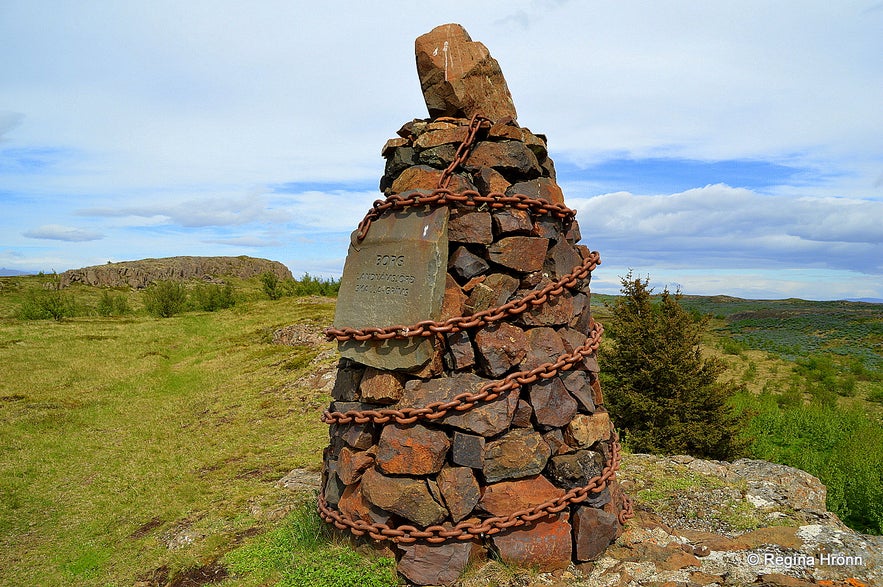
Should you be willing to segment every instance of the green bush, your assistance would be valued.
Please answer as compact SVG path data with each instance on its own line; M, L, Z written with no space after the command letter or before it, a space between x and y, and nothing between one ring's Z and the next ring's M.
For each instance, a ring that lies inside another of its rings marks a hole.
M40 288L33 288L26 291L17 312L17 317L24 320L32 320L53 319L57 321L77 315L77 309L75 303L62 288L57 275L53 273L51 278L43 282Z
M260 277L264 293L272 300L277 300L281 298L284 293L281 288L278 276L271 272L264 272Z
M610 409L632 450L672 454L687 454L718 459L728 459L741 454L746 444L739 433L743 423L742 416L734 412L727 401L740 388L734 383L725 383L717 380L726 368L722 362L702 357L699 345L706 319L698 319L679 304L680 293L672 294L665 290L654 305L648 285L649 280L633 279L631 271L622 281L622 295L614 300L609 331L615 343L611 348L605 347L599 355L606 394Z
M131 309L129 305L128 301L124 295L120 293L113 293L107 289L103 290L98 302L96 310L99 315L105 317L125 315L131 313Z
M333 279L316 278L306 272L300 279L289 281L286 285L291 295L296 297L313 295L322 296L336 297L338 293L341 281Z
M793 405L780 405L772 394L756 396L741 393L737 401L744 413L754 413L745 434L752 438L751 451L754 457L799 468L818 477L828 488L827 507L836 514L849 526L861 532L879 534L883 533L883 436L879 435L880 421L856 409L844 410L832 405L821 405L816 403Z
M217 284L205 284L196 286L191 292L191 305L193 309L198 310L211 312L231 307L236 304L234 287L230 284L221 285Z
M144 290L144 304L148 313L154 316L164 318L170 317L182 312L186 309L187 301L187 292L185 287L181 282L165 281L161 281L150 285Z

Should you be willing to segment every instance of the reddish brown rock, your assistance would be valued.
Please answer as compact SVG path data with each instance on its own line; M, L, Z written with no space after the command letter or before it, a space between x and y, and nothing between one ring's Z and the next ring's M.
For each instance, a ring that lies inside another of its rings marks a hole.
M523 140L523 130L513 121L508 121L504 122L498 122L492 125L488 132L488 138L492 140L495 139Z
M551 176L551 180L555 182L554 172L554 168L548 156L547 147L547 139L545 135L541 134L533 134L526 128L522 128L521 139L535 155L546 170L546 163L549 163L548 167L551 172L546 174Z
M519 399L515 414L512 421L512 426L519 428L532 428L532 420L533 410L530 404L523 400Z
M574 534L575 558L579 561L587 561L597 559L615 538L619 525L616 516L593 507L577 506L574 511L573 518L573 530Z
M482 469L484 462L484 451L486 441L484 437L455 431L453 435L451 455L451 459L454 464L460 465L476 469Z
M332 430L332 434L342 439L348 445L354 448L364 450L369 449L374 443L374 433L375 427L372 423L358 424L357 423L337 425L340 427Z
M483 167L474 173L473 180L481 195L487 195L491 193L505 193L505 191L511 184L502 174L490 167Z
M446 335L446 341L448 349L448 354L446 357L448 368L455 371L468 368L475 364L475 359L474 350L467 330Z
M454 242L472 244L489 244L493 242L491 212L463 210L454 209L451 213L448 225L448 240Z
M499 377L524 360L528 351L528 339L520 328L502 321L475 332L475 341L479 362L484 373L491 377Z
M481 499L478 503L479 508L494 516L507 516L524 509L529 509L564 495L565 491L556 487L547 479L540 474L525 478L512 481L504 481L487 485L484 489Z
M561 427L567 425L577 413L577 402L568 392L560 378L554 377L547 379L542 379L530 385L529 390L530 402L532 406L537 423L542 426Z
M507 117L517 118L513 101L499 65L482 43L474 41L460 24L444 24L417 38L415 42L417 69L424 98L431 118L448 116L470 118L477 113L497 121Z
M416 479L408 477L390 477L382 474L375 468L370 468L363 474L361 483L363 495L374 505L389 512L395 513L424 527L442 522L448 515L448 511L433 498L424 479Z
M506 303L518 288L519 282L515 277L501 273L494 273L487 276L485 280L473 288L465 304L465 310L471 314L492 308L498 307Z
M361 482L347 486L340 498L336 507L344 514L355 520L361 520L370 523L389 523L390 517L387 513L371 504L365 497L362 491Z
M397 402L401 397L404 390L403 384L404 378L403 376L390 371L380 370L369 366L366 370L359 387L361 401L382 404L389 404Z
M609 416L607 412L597 412L591 415L583 414L577 414L565 429L565 437L569 445L576 447L590 447L597 441L610 439L612 427Z
M374 465L375 459L373 452L369 451L356 451L348 447L345 447L341 449L338 459L338 475L344 484L350 485L356 482L366 470Z
M450 440L442 430L428 428L420 424L404 425L385 425L378 440L376 460L378 468L385 474L424 475L438 472L444 464L446 454L450 447Z
M451 271L462 280L467 280L486 272L489 268L488 264L485 260L469 251L465 246L460 246L449 256L448 265L449 270Z
M450 274L446 274L445 289L439 321L443 321L450 318L454 317L463 316L466 302L468 298L456 281Z
M564 343L559 335L554 329L547 327L530 328L526 332L528 353L521 365L521 370L531 370L545 363L553 363L557 361L559 357L565 353L565 348Z
M557 331L564 343L565 348L568 353L572 353L577 349L587 344L588 340L588 330L582 331L571 328L564 328ZM597 373L599 369L597 361L596 353L593 352L592 354L585 356L583 360L578 364L587 370Z
M467 171L476 172L483 167L491 167L510 179L528 179L537 177L543 172L533 152L523 143L519 141L503 141L496 142L481 141L474 148L463 166Z
M550 448L543 440L541 435L537 432L532 430L519 428L510 431L496 440L485 444L483 471L487 483L539 474L545 466L551 454Z
M548 302L532 308L519 316L518 321L528 326L552 326L565 325L571 320L573 315L572 295L566 290L559 296L554 298L550 298ZM544 279L535 289L542 289L549 282Z
M413 585L450 585L458 579L468 564L473 544L467 541L451 541L441 544L427 544L418 542L410 545L398 545L403 554L397 565L397 570Z
M448 144L460 144L466 139L468 132L468 126L453 126L453 125L422 133L415 141L414 144L418 149L427 149Z
M392 183L391 188L391 193L405 195L410 190L424 190L431 191L437 188L438 182L442 175L443 171L426 165L418 165L406 168ZM461 191L470 189L474 189L473 184L458 174L453 174L448 188L454 191Z
M518 393L507 392L493 401L475 403L473 408L460 412L453 410L435 422L479 435L489 437L500 433L509 427L517 405ZM397 406L402 407L422 407L436 401L450 402L455 396L465 392L478 393L480 389L491 381L470 373L460 373L453 377L436 378L427 381L413 380L406 383L404 396Z
M521 194L531 198L544 200L554 204L565 204L562 190L551 178L539 178L513 184L506 191L507 195Z
M552 455L561 454L572 451L572 448L567 445L564 440L563 434L560 428L553 428L553 429L543 433L543 440L549 445Z
M495 263L519 272L527 273L541 270L549 243L548 239L523 236L511 236L502 238L488 247L489 259Z
M382 157L387 158L393 155L396 149L409 145L409 141L405 138L399 137L388 139L381 151Z
M454 522L459 522L470 514L481 497L479 486L471 467L451 467L443 467L437 477L437 483L444 502Z
M515 529L495 535L492 540L500 555L501 560L510 564L533 567L543 571L549 571L566 568L571 562L572 547L571 542L571 526L568 521L569 514L563 513L556 517L544 519L524 529Z
M494 227L498 234L502 236L516 234L526 235L530 234L533 228L533 221L527 211L513 208L504 208L494 212L493 217Z

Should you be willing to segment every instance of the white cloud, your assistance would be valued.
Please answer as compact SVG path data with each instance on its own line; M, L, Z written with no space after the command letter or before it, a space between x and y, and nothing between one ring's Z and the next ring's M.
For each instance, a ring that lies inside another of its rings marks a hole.
M71 242L81 242L99 240L105 237L100 232L54 224L49 224L28 230L22 233L26 238L55 240Z
M197 228L213 226L234 226L258 222L278 223L287 221L290 217L287 212L270 206L267 196L261 195L247 195L238 197L214 197L196 198L179 201L165 201L146 203L130 206L118 206L81 209L78 214L91 217L129 217L144 218L190 228Z
M582 232L595 247L609 247L607 255L631 263L638 261L657 263L663 261L679 267L774 267L817 266L880 274L883 269L883 202L828 198L767 196L751 191L718 184L670 195L640 196L625 192L605 194L591 198L572 198L568 204L578 209Z

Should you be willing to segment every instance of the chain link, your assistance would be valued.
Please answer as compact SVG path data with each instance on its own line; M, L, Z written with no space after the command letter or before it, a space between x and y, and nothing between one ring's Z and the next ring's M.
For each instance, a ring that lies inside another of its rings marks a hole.
M591 478L586 485L572 489L560 496L533 507L517 511L505 516L496 516L478 520L465 520L453 526L447 525L431 525L421 530L413 525L402 525L395 527L380 522L370 523L360 519L355 519L332 507L327 502L323 488L318 498L318 511L323 520L334 525L341 530L348 530L357 537L367 534L376 541L389 540L401 544L409 544L419 540L424 540L430 543L440 543L451 539L464 540L471 540L477 537L491 536L513 527L517 527L557 514L572 504L579 504L586 500L590 493L597 493L606 489L608 481L614 479L621 462L621 449L616 432L611 429L612 441L612 457L599 476ZM623 502L617 518L623 523L633 516L631 500L623 495Z
M419 408L387 408L375 410L324 411L321 419L327 424L374 423L385 424L394 419L396 423L405 425L413 423L422 418L433 420L443 417L451 410L461 412L472 408L476 404L495 400L502 394L535 382L540 379L547 379L569 369L598 349L603 331L602 324L593 320L590 326L590 334L583 345L558 357L555 362L544 363L532 369L514 372L499 380L487 383L476 393L466 392L459 394L447 402L436 401Z
M534 290L521 298L496 307L477 312L468 316L453 317L443 321L425 320L409 326L397 325L386 327L372 327L359 329L349 327L339 328L327 328L324 332L327 339L341 342L349 340L363 341L372 340L404 339L414 337L428 337L438 333L445 334L484 326L524 312L542 304L563 294L566 288L571 288L584 279L601 263L598 251L593 251L584 258L583 262L566 275L538 290Z

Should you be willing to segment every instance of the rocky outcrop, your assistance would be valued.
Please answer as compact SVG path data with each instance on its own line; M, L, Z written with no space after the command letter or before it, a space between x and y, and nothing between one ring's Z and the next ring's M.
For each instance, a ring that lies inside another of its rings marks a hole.
M193 279L210 279L227 276L242 278L250 278L269 272L281 279L292 279L291 271L280 262L246 256L226 257L179 256L166 258L154 258L106 264L65 271L59 277L61 286L66 287L74 283L105 287L124 287L143 288L154 282L167 280L182 281Z
M731 463L702 460L687 456L668 457L640 454L625 454L618 479L635 499L636 514L609 548L606 540L596 541L613 525L602 510L584 507L568 521L574 531L585 526L592 529L576 547L584 550L590 561L566 565L554 572L540 573L488 561L454 583L457 587L496 585L503 587L590 587L723 586L740 585L796 587L859 587L883 584L883 536L862 535L850 529L825 508L826 488L818 479L801 470L764 461L743 459ZM560 490L536 476L516 481L504 481L487 487L477 507L499 515L548 499ZM400 555L415 576L408 548ZM425 548L419 553L428 560L438 562ZM315 474L308 490L314 491L319 477ZM439 581L454 580L439 570ZM447 559L442 568L450 570L453 561Z
M810 474L794 468L757 460L742 459L732 463L702 460L687 456L666 457L637 454L625 456L619 475L623 488L636 498L636 516L613 545L592 562L569 569L569 575L559 584L570 587L607 586L696 585L846 586L877 585L883 580L883 537L863 535L848 528L825 507L826 487Z

